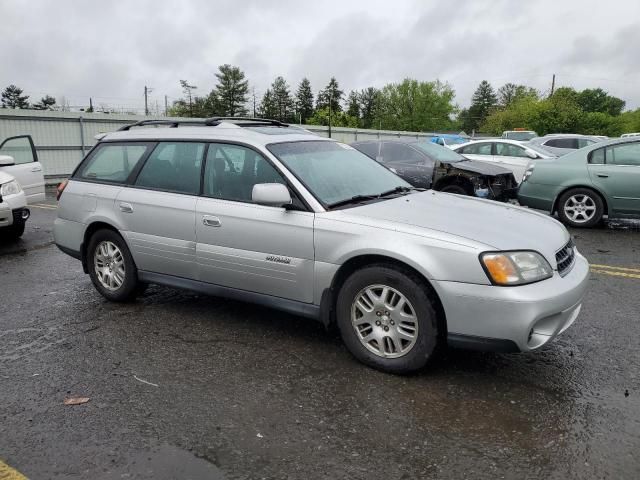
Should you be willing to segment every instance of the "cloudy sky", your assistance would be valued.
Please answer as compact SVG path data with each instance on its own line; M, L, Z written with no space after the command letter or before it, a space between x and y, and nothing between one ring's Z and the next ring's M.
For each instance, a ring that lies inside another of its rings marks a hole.
M65 98L73 105L83 105L93 96L94 103L123 107L141 107L144 85L152 86L151 103L164 104L164 94L172 101L180 97L179 79L185 79L198 86L198 92L207 93L214 85L217 66L228 62L242 68L259 98L276 75L283 75L294 88L303 76L310 78L314 92L323 87L333 74L345 91L399 81L406 77L447 81L455 88L457 104L466 106L479 81L487 78L496 88L507 82L528 84L544 92L550 88L552 73L556 73L556 86L600 87L626 100L628 108L640 108L640 1L636 0L493 0L477 1L377 0L350 1L255 0L131 1L0 0L0 89L14 82L35 99L47 94Z

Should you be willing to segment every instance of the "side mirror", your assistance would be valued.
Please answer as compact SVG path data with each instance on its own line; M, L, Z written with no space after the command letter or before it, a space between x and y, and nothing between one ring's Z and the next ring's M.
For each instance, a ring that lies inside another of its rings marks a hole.
M291 196L287 187L279 183L265 183L261 184L257 184L253 186L252 197L253 202L262 205L280 207L291 204L292 202Z
M526 150L526 156L532 159L537 159L538 157L538 155L534 152L530 150Z
M13 157L6 155L0 155L0 166L10 166L15 165L15 161Z

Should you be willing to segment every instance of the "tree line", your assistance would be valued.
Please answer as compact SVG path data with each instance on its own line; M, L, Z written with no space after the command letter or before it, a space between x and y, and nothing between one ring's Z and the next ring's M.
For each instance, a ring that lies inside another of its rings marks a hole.
M578 133L616 136L625 132L640 131L640 110L624 111L626 101L611 95L599 87L579 91L569 87L561 87L549 94L543 94L530 86L508 83L496 89L484 79L472 95L470 107L460 109L454 101L456 93L450 84L439 81L423 81L407 78L398 83L390 83L380 88L370 87L345 93L334 76L315 94L309 79L303 78L294 89L283 76L276 77L260 98L255 95L243 71L236 66L225 64L219 67L215 77L215 85L207 92L200 94L200 89L186 80L179 80L183 95L167 109L168 116L205 118L215 116L258 116L291 123L340 126L358 128L412 131L456 131L495 134L516 128L535 130L540 136L549 133ZM33 105L19 87L11 85L1 93L1 107L6 108L32 108L43 110L56 109L56 100L48 94Z

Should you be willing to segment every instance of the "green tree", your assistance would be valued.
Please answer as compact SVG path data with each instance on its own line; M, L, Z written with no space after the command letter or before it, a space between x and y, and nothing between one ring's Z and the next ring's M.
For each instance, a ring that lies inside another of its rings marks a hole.
M507 83L498 89L497 96L499 105L503 107L507 107L515 101L519 100L526 97L538 98L538 92L533 88L522 85L518 85L511 83Z
M337 112L331 111L331 123L332 127L343 127L358 128L358 118L353 117L342 111ZM312 125L320 125L329 126L329 107L318 109L316 109L313 116L308 119L307 124Z
M2 108L25 109L29 108L28 95L23 95L23 90L15 85L11 84L2 91L1 98L1 104Z
M56 101L54 97L47 95L44 96L46 97L42 97L40 101L34 104L33 107L36 110L52 110L56 103Z
M197 86L189 84L187 80L179 80L183 93L186 98L186 103L188 107L188 111L186 116L194 117L192 103L193 105L193 96L192 94L193 90L197 89Z
M220 103L222 116L242 116L247 114L246 104L249 87L244 73L237 67L226 64L219 67L219 72L215 74L218 81L215 89L215 93Z
M298 87L295 97L296 110L299 116L299 120L304 124L313 114L314 109L313 106L313 102L314 98L311 87L310 82L307 78L303 78Z
M271 92L276 109L274 117L267 117L269 118L273 118L283 122L293 122L295 113L294 108L295 103L291 96L288 84L282 76L278 76L271 85Z
M608 114L612 116L620 115L625 106L626 102L619 98L609 95L607 92L600 88L593 89L586 89L578 92L576 100L579 106L586 112L599 112Z
M347 108L346 113L350 116L359 119L361 114L360 109L361 104L360 103L360 97L357 91L351 91L347 98Z
M265 118L269 118L273 119L277 117L278 111L278 107L275 100L273 93L271 89L267 89L264 94L258 110L260 117Z
M498 99L492 87L488 81L483 80L479 85L472 97L472 101L465 118L465 123L462 124L462 128L467 132L477 131L480 126L495 107L497 105Z
M449 84L438 81L430 82L422 82L412 79L406 79L398 84L389 84L383 87L380 93L379 108L375 122L384 129L412 131L433 131L439 129L450 129L453 125L452 116L456 111L453 101L455 93Z
M318 93L316 104L316 109L321 109L331 107L332 112L338 112L342 111L341 103L344 93L339 87L339 85L335 77L331 77L330 81L326 88Z
M375 121L379 114L381 99L381 95L379 90L373 87L369 87L362 90L359 94L361 121L361 126L364 128L376 128Z

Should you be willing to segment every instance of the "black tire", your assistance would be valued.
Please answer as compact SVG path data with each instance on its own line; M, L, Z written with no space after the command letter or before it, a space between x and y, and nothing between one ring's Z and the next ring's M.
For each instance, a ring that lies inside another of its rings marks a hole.
M16 240L22 236L25 230L25 221L21 221L5 228L6 235L6 239L7 238L11 240Z
M584 188L576 188L568 190L558 198L557 211L560 221L566 225L576 228L591 228L601 223L604 213L604 204L602 199L599 194L590 189ZM592 218L587 221L581 222L577 222L568 217L565 211L565 206L571 197L583 195L591 201L595 207L595 212Z
M95 232L91 237L88 244L87 253L87 264L90 277L95 287L99 293L109 300L115 302L125 302L133 299L145 289L144 284L138 281L137 269L129 250L126 244L120 235L112 230L104 229ZM111 242L116 245L122 254L125 272L122 284L116 290L109 290L99 281L95 263L96 250L103 241Z
M453 184L451 185L447 185L440 189L440 191L446 193L450 193L462 195L469 195L465 188L459 185Z
M353 356L365 364L381 371L398 374L403 374L418 370L424 367L433 355L438 343L438 324L433 302L421 279L417 275L388 264L375 264L356 271L349 276L339 291L336 306L336 317L341 336L346 346ZM371 285L385 285L397 290L408 300L413 307L418 325L417 337L412 347L404 354L396 358L384 358L370 351L362 342L351 321L351 314L352 306L357 296L362 290Z

